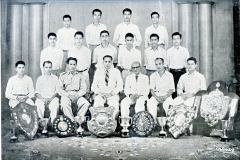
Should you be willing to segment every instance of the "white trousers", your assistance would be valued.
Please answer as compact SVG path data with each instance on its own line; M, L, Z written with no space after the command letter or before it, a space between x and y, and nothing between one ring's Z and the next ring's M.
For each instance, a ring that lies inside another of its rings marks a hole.
M9 101L9 105L11 108L15 108L20 102L18 100L14 99L10 99ZM24 102L27 103L30 105L34 105L34 102L29 98Z
M104 106L105 101L109 106L113 106L115 109L113 113L113 119L117 119L119 112L119 96L117 95L112 96L106 99L108 100L106 101L99 95L97 95L94 100L94 107Z
M62 105L64 115L68 116L72 121L74 121L74 117L71 106L72 105L71 101L68 97L64 96L62 96L61 99L61 107ZM80 116L85 116L86 113L90 105L88 101L83 97L80 97L77 102L78 109L77 110L77 115Z
M49 104L49 108L50 112L51 122L53 122L53 121L57 115L59 107L59 100L56 96ZM35 102L35 104L37 107L38 114L39 118L44 118L44 114L45 108L44 102L41 99L37 98Z
M150 114L152 114L153 117L155 121L157 117L157 106L159 103L153 96L148 100L147 105L147 109ZM173 101L172 96L169 96L163 103L163 107L166 113L166 115L169 107L169 106L172 102Z
M145 109L145 105L144 107L145 102L147 99L147 97L141 96L135 101L130 98L131 97L126 97L122 100L121 105L121 117L128 117L129 115L129 111L130 113L129 109L131 105L136 104L135 107L135 113L139 112L140 111L144 111Z
M90 83L88 71L87 70L83 72L81 72L81 73L85 79L86 87L87 85L87 91L86 89L87 93L90 92Z

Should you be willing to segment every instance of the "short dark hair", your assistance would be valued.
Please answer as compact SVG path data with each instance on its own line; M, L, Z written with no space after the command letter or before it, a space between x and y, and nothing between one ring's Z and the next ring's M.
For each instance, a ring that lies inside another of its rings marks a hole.
M159 58L159 57L155 59L155 61L160 60L164 63L164 59L163 58Z
M109 59L110 57L112 61L113 59L113 57L109 55L105 55L103 58L103 60L108 57Z
M50 61L44 61L43 66L44 67L46 63L51 64L52 67L52 62Z
M125 12L127 11L130 12L130 14L132 14L132 10L128 8L125 8L123 11L123 15L124 13Z
M180 40L182 37L182 36L179 32L175 32L172 34L172 39L173 37L174 36L178 36L176 35L180 36Z
M102 15L102 11L98 9L94 9L92 12L92 15L94 15L94 12L100 12L100 15Z
M72 57L69 57L66 62L68 65L70 61L73 60L76 62L77 65L77 59Z
M125 35L125 39L128 37L130 37L134 38L134 35L132 33L128 33Z
M16 67L21 64L25 66L25 62L23 61L17 61L15 65L15 67Z
M157 37L158 41L159 40L159 36L156 34L152 34L150 35L150 39L153 37Z
M63 16L63 21L64 19L65 18L69 18L71 22L71 16L66 14L66 15Z
M109 37L109 32L106 30L104 30L100 32L100 37L103 33L107 33Z
M192 57L191 57L187 59L187 62L191 60L194 61L195 64L197 64L197 62L196 58Z
M151 15L151 19L153 15L157 14L159 18L160 16L158 12L152 12Z
M48 40L50 36L55 36L57 39L57 35L53 32L50 32L48 35Z
M83 32L79 31L77 31L74 35L75 38L77 34L78 35L81 35L83 39L84 37L84 36Z

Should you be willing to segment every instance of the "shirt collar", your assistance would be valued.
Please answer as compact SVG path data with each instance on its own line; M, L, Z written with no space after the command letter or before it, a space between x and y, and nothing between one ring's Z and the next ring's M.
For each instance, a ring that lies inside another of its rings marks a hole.
M46 73L43 73L43 76L46 77L47 76ZM52 77L52 73L51 73L49 77Z
M191 74L188 72L187 71L188 75L195 75L196 74L196 70Z
M16 73L16 77L19 79L20 79L18 75ZM25 75L24 75L22 79L26 78L25 77Z
M180 44L178 49L176 49L173 45L173 47L175 50L180 50L182 46Z
M156 49L157 51L158 49L158 45ZM153 50L152 46L151 49L152 50Z
M101 23L100 23L97 25L96 26L93 22L92 25L97 27L101 25Z
M109 45L105 48L109 48L107 47L111 48L110 43L107 44ZM101 42L101 46L100 44L101 48L104 48Z
M73 75L74 75L78 72L77 71L76 69ZM68 75L72 74L70 73L72 72L68 71Z
M124 22L121 24L128 26L132 24L131 21L128 25Z

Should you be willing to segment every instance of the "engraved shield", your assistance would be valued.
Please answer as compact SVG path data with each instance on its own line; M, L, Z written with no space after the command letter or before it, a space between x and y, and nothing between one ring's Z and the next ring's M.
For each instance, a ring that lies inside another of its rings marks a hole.
M24 102L23 103L19 103L15 108L12 109L13 120L14 119L17 125L17 128L23 133L25 137L29 139L33 139L33 138L37 131L38 127L38 119L37 110L36 106L33 106L28 104Z
M109 107L92 107L89 109L91 113L91 120L87 122L88 128L91 133L97 136L101 137L105 137L111 135L115 130L117 125L117 121L114 119L113 118L113 113L115 109L115 108L111 106Z
M62 115L60 115L56 117L53 122L53 127L55 134L59 137L66 137L70 135L73 129L73 124L71 120L68 116Z

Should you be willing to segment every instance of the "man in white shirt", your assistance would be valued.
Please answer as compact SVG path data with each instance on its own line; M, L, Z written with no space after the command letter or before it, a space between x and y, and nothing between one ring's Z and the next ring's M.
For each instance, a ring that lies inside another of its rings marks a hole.
M95 64L95 68L98 69L98 68L102 68L104 67L103 64L103 58L105 55L109 55L113 57L113 62L115 67L118 61L117 60L118 56L117 58L117 52L116 48L109 43L109 32L107 30L103 30L102 32L101 30L100 36L101 44L95 48L93 54L93 58L92 63Z
M115 31L113 39L113 42L119 47L120 45L124 45L126 44L125 39L125 35L128 33L132 33L134 36L134 47L139 47L142 41L142 40L139 28L138 26L130 22L131 16L132 18L132 13L131 9L127 8L126 7L123 11L123 15L124 21L123 23L117 25Z
M151 45L150 36L150 35L154 33L158 35L159 37L159 43L158 41L159 46L160 46L165 49L168 47L168 33L166 27L163 26L159 24L159 20L160 16L158 12L152 12L151 14L152 26L151 26L147 28L146 27L145 34L145 48L147 48Z
M53 121L57 115L57 114L59 107L59 100L57 97L56 87L58 82L58 77L54 75L51 73L52 67L52 62L50 61L46 61L43 63L43 67L44 73L42 76L38 77L36 84L36 89L35 94L37 98L35 102L35 104L37 107L38 115L40 119L45 117L44 116L45 107L49 107L50 113L51 122L53 122Z
M172 96L172 94L175 90L173 75L164 68L164 60L161 58L156 58L155 63L157 70L157 71L153 73L150 77L150 89L152 96L148 101L147 104L148 112L151 113L156 123L157 113L157 108L158 104L162 103L164 109L167 115L168 107L169 109L169 104L173 101Z
M132 73L131 70L131 66L133 62L137 61L141 64L142 59L141 58L141 51L133 47L134 39L134 35L131 33L127 33L125 37L125 39L126 45L123 45L119 47L118 64L120 71L122 71L122 76L124 84L125 84L125 81L126 77Z
M126 97L122 100L121 105L121 117L128 117L129 115L129 111L130 105L136 104L135 107L135 113L139 112L140 111L144 111L145 109L145 105L144 107L145 102L148 98L149 90L149 80L148 76L141 74L140 71L141 66L139 62L138 63L137 61L132 63L132 72L134 73L126 77L125 87L124 90Z
M56 47L57 36L56 34L51 32L51 33L48 34L48 40L49 46L46 48L42 50L40 57L40 66L42 73L43 74L44 74L43 63L46 61L51 61L52 63L52 74L59 76L61 71L62 72L66 69L62 69L63 57L63 52L60 48Z
M83 45L84 34L80 31L77 31L74 36L75 45L69 50L68 54L68 58L71 57L76 58L78 62L77 65L77 70L82 74L86 81L87 88L87 92L91 91L90 90L89 76L88 72L91 64L91 53L90 49L84 46Z
M150 36L151 46L146 49L145 50L145 65L144 65L146 69L146 74L150 79L150 75L156 71L157 69L155 63L156 58L162 58L166 63L166 50L158 46L159 38L160 37L156 34L151 34ZM168 64L164 63L164 67L167 67L167 65Z
M72 19L70 15L64 15L63 17L63 21L64 27L58 30L57 33L58 40L57 42L57 46L63 50L63 62L62 64L63 72L66 68L66 61L68 56L68 52L70 48L74 45L74 35L77 31L76 29L72 28L71 27L71 21Z
M113 58L109 55L105 55L103 58L103 62L104 68L101 68L95 71L94 80L91 88L95 95L94 103L94 107L104 106L106 102L109 106L113 106L115 109L113 116L114 119L117 119L119 111L119 95L118 95L123 89L123 84L121 76L120 71L112 66L113 62Z
M173 43L173 47L172 47L167 50L167 63L169 70L173 75L174 76L175 90L176 90L179 79L185 72L186 74L186 69L187 59L189 58L189 54L188 49L183 47L180 45L182 36L179 32L176 32L172 34ZM175 91L173 94L173 98L174 98L178 95L177 94Z
M18 61L15 65L15 69L17 73L17 74L9 79L7 85L5 95L6 98L9 99L9 104L11 108L15 108L14 107L21 102L25 102L31 105L34 105L34 102L30 99L34 97L34 90L33 83L31 77L25 75L25 62L21 61Z

